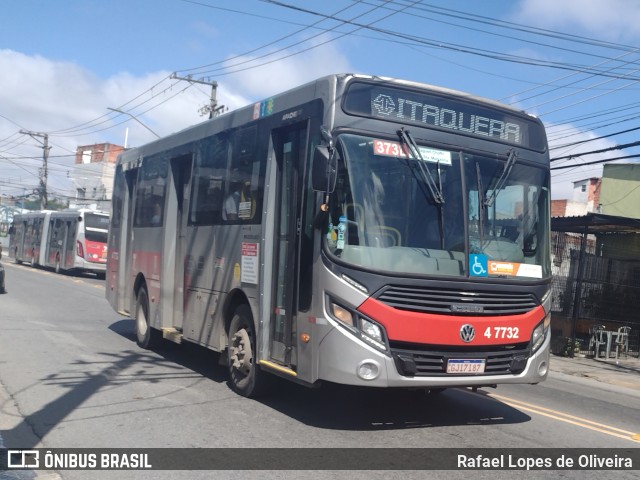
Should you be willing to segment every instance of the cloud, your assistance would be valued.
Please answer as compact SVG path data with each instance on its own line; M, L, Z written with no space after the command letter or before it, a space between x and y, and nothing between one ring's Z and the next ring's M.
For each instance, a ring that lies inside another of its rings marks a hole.
M38 184L38 169L42 167L42 145L35 140L19 133L20 129L48 133L51 147L49 162L49 185L55 193L68 194L73 190L68 175L74 164L76 147L106 142L123 145L127 140L127 146L137 146L155 139L152 130L162 137L208 119L198 111L210 101L211 87L169 79L170 72L159 71L137 76L126 72L120 72L104 79L72 62L55 60L5 49L0 51L0 129L0 193L22 193L23 185L29 191ZM326 74L350 70L348 62L333 44L327 44L295 56L259 67L221 76L218 80L217 101L231 110L236 109ZM109 112L108 107L124 110L132 115ZM266 61L247 58L250 62L243 67Z
M185 83L163 81L170 73L160 72L138 77L123 72L104 80L71 62L57 61L38 56L31 56L10 50L0 50L0 71L4 72L0 79L0 168L0 192L21 193L24 186L28 192L37 185L42 164L42 145L38 140L19 133L21 129L34 132L46 132L49 136L49 184L56 193L68 193L71 188L67 175L74 163L74 154L78 146L105 142L124 144L125 130L129 128L129 145L139 145L155 138L148 130L128 116L109 113L108 107L118 108L135 98L125 109L140 105L133 112L139 120L163 135L176 131L203 120L198 114L198 108L207 103L207 96ZM146 95L138 96L154 85L159 87ZM163 105L147 113L143 113L154 105Z
M513 17L515 21L528 25L559 30L577 26L585 30L588 34L612 41L629 41L640 38L640 2L632 0L521 0L517 10Z
M234 84L238 89L255 98L263 98L273 95L327 74L348 72L352 70L347 59L337 48L334 44L325 44L294 56L283 58L288 54L284 52L278 52L263 58L258 58L245 56L235 57L225 63L225 67L232 71L238 71L231 75ZM256 68L245 69L260 64L266 64ZM266 63L277 59L281 59L276 62Z

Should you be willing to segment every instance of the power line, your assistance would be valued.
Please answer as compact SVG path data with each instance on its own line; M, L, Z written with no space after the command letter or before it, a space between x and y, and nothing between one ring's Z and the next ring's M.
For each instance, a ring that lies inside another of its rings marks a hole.
M636 154L634 155L630 155L612 158L605 159L589 162L585 162L578 165L565 165L561 166L553 167L549 170L558 170L565 169L598 164L619 160L635 158L639 158L640 154Z
M640 127L636 127L629 129L625 130L616 132L606 135L604 135L588 139L567 144L550 147L550 150L555 150L568 147L575 146L594 141L607 138L618 135L628 133L634 131L640 130Z
M617 145L613 147L597 150L586 152L582 152L578 154L564 156L552 158L550 161L552 162L565 159L571 159L576 157L594 154L601 153L628 148L640 145L640 141L638 141L625 144L621 145Z

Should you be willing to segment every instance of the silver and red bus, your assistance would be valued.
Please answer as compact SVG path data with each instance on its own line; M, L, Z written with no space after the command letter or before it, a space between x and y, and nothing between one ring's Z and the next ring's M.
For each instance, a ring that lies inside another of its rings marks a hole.
M99 276L104 276L106 271L108 229L110 220L108 213L89 209L73 209L61 211L40 211L14 215L12 227L10 229L10 251L17 263L29 263L33 266L51 267L58 273L65 271L75 271L95 273Z
M121 154L117 162L109 236L106 296L115 310L134 319L138 345L152 349L161 339L195 343L221 353L227 365L233 389L245 397L260 394L274 374L311 387L324 381L375 387L408 387L436 392L449 387L480 387L508 383L536 384L546 378L549 363L550 323L550 180L548 148L543 124L535 117L493 101L421 83L360 75L330 75Z

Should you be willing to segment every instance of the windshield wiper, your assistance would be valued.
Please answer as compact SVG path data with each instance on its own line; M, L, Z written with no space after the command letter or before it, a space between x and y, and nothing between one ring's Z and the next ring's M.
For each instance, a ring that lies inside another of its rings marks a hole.
M498 194L504 186L510 174L512 169L516 162L517 158L517 152L513 149L511 149L508 154L508 157L504 168L501 175L495 183L493 187L489 189L491 192L490 196L484 200L484 206L488 207L492 206Z
M406 145L408 152L413 159L417 160L418 168L424 182L427 186L435 202L440 205L445 203L441 187L440 166L438 162L438 183L433 177L427 166L414 139L409 132L403 128L396 132L397 133L402 144Z
M483 245L484 239L484 224L485 220L484 218L485 214L484 209L486 204L486 200L484 198L484 187L483 187L481 171L479 162L476 160L476 175L477 179L478 199L478 234L480 242L480 251Z

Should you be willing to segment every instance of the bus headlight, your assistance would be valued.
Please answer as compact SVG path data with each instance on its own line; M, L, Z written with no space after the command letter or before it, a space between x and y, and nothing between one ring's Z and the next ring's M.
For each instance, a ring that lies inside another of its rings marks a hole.
M385 346L384 338L381 327L378 325L359 316L359 328L362 334L363 339L380 349L386 349Z
M331 301L330 304L330 311L333 317L345 324L350 326L354 326L353 316L351 312L347 309Z
M338 303L331 298L327 297L328 312L333 319L338 321L338 323L370 345L385 352L388 352L386 337L385 332L383 327L372 320L363 316L359 313Z
M542 344L543 344L550 325L550 314L545 316L544 320L537 325L533 330L531 342L532 342L532 353L538 350Z

